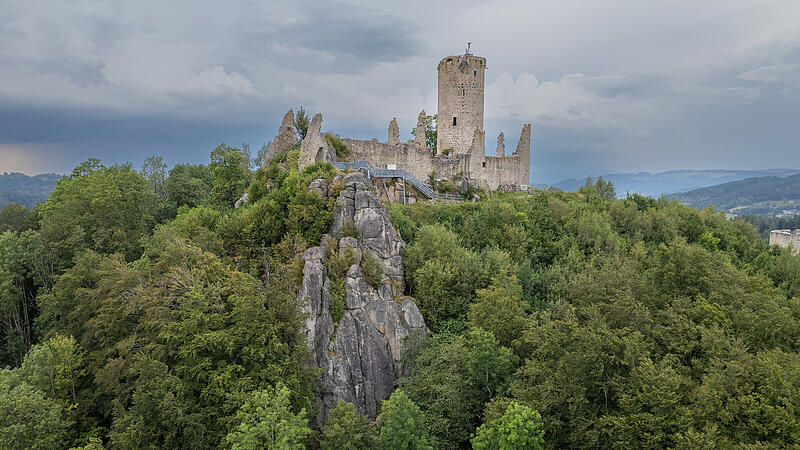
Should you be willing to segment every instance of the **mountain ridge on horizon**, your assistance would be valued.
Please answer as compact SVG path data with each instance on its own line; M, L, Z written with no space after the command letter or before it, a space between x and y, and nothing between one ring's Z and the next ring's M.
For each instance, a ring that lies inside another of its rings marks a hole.
M594 179L601 177L605 180L613 183L619 196L629 192L641 194L657 198L666 195L672 195L692 190L756 177L771 176L784 177L800 173L800 169L780 168L772 168L770 169L755 170L747 169L740 170L730 169L678 169L660 172L634 172L610 173L597 176L590 176ZM586 178L572 178L555 182L552 186L567 191L573 191L585 184Z

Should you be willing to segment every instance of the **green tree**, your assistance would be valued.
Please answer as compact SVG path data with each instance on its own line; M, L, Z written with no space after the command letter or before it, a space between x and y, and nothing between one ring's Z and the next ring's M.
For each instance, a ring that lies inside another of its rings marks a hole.
M171 207L176 210L182 206L192 207L203 206L209 203L212 193L212 185L213 175L210 167L203 165L176 164L169 172L166 182L166 188L167 194Z
M51 398L58 399L67 407L74 407L78 400L77 391L80 381L85 372L83 368L83 355L73 337L56 336L42 343L33 346L26 355L20 371L25 380Z
M165 164L160 156L151 156L146 158L143 164L141 173L150 183L152 191L162 200L166 200L167 196L166 182L167 178L167 165Z
M577 191L587 196L587 198L598 198L604 200L612 200L616 198L616 193L612 182L607 181L600 177L595 181L591 177L587 177L585 185Z
M413 450L433 449L433 441L427 431L424 415L419 408L403 391L398 389L391 395L389 399L382 402L379 420L380 427L377 439L378 446L383 449L394 450Z
M477 291L477 300L470 305L469 322L471 327L484 329L492 333L500 344L506 347L511 347L512 342L520 336L526 323L525 305L522 300L522 288L517 280L516 276L499 276L493 279L492 283L488 288Z
M425 412L428 422L428 428L437 438L441 446L448 448L458 448L468 444L470 435L479 424L481 411L485 402L498 392L504 392L513 371L511 350L499 346L491 333L476 328L465 335L451 336L435 336L421 349L415 349L414 354L406 355L404 362L410 373L399 381L400 388Z
M37 227L37 222L35 214L32 211L18 203L10 203L0 210L0 235L6 231L11 231L20 232Z
M479 427L471 442L474 449L480 450L489 449L507 450L524 449L544 449L544 432L540 416L538 412L516 402L512 402L501 418L493 420Z
M423 120L425 128L425 140L426 146L431 150L434 155L437 153L437 124L438 114L433 115L426 115ZM412 136L416 133L416 129L412 129L411 132Z
M71 423L66 417L64 409L56 400L46 398L44 393L20 379L16 370L0 369L0 447L10 449L53 449L66 448L68 444L69 430Z
M292 413L290 405L290 390L279 382L275 387L253 392L239 410L236 416L239 425L225 437L225 442L231 449L303 449L305 440L311 432L304 408L298 414Z
M465 321L475 290L484 287L484 269L481 265L481 258L473 252L460 246L457 234L439 225L421 227L417 232L414 242L407 247L405 260L406 266L406 275L411 288L411 293L415 298L428 326L437 332L449 320Z
M250 182L249 157L240 149L228 146L223 143L216 147L211 153L211 159L210 168L213 176L212 181L212 190L214 200L218 206L224 209L233 208L234 204L245 191Z
M149 182L129 165L105 167L100 165L98 160L90 159L74 169L72 174L59 180L56 188L41 209L41 235L45 244L51 251L55 267L64 269L71 263L73 256L88 248L104 253L122 253L129 261L138 258L142 252L141 239L151 231L155 221L156 196L151 189Z
M109 435L112 445L116 448L132 449L137 448L159 449L164 448L179 448L188 444L195 445L201 442L202 430L198 430L198 424L192 424L192 416L184 397L184 388L180 380L169 372L168 367L164 364L146 357L140 357L132 365L130 375L134 380L130 405L126 408L118 404L114 412L115 418Z
M21 364L23 357L34 341L34 322L37 312L36 297L40 288L47 288L51 285L52 273L51 263L37 231L29 230L20 233L6 232L0 235L0 330L4 341L0 355L0 364L17 365Z
M322 428L321 450L347 450L368 449L373 448L373 439L368 421L356 411L355 406L351 403L339 400L336 407L329 412L327 422Z
M90 437L82 442L86 442L84 445L72 447L70 450L104 450L101 439L96 437Z
M494 336L489 332L479 328L470 330L467 335L467 341L466 364L472 383L482 391L486 390L487 394L484 398L484 402L498 393L504 391L514 367L511 351L507 348L500 346Z
M308 116L306 114L304 107L300 107L295 117L294 122L294 126L298 135L299 139L302 140L306 137L310 121Z

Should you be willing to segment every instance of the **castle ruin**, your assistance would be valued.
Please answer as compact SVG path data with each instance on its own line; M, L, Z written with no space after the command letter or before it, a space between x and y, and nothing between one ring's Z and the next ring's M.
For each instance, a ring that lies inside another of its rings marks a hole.
M795 230L793 231L789 229L782 229L778 230L773 230L770 232L769 245L775 245L792 249L793 254L797 254L800 253L800 229Z
M498 136L496 156L487 156L485 151L484 110L484 73L486 69L486 59L472 54L468 50L465 54L445 57L438 63L438 111L436 152L426 144L425 123L426 114L424 110L419 113L413 139L402 143L399 138L399 127L395 117L389 122L387 141L341 138L350 151L349 159L366 161L376 168L389 169L401 169L408 172L420 180L428 180L431 173L438 181L463 177L473 184L489 189L517 190L526 189L530 181L531 124L523 124L519 141L513 154L506 155L503 132ZM316 115L301 148L301 164L305 166L316 161L331 160L332 154L320 132L321 116ZM282 145L292 140L286 136L287 125L294 118L291 109L285 117L273 144ZM306 140L310 140L314 145L306 145Z

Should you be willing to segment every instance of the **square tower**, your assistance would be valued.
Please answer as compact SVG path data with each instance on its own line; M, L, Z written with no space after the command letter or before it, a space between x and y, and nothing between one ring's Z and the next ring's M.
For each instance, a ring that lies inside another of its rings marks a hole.
M438 66L438 93L437 148L440 155L446 148L452 148L454 154L469 154L476 127L483 133L484 102L484 74L486 66L485 58L468 53L458 56L449 56L442 59Z

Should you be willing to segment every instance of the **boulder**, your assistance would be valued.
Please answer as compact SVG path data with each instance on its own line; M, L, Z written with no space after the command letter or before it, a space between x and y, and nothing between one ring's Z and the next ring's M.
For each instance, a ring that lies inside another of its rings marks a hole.
M320 178L321 179L316 179L311 182L309 186L310 191L317 194L322 197L328 197L328 184L324 179Z

